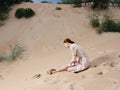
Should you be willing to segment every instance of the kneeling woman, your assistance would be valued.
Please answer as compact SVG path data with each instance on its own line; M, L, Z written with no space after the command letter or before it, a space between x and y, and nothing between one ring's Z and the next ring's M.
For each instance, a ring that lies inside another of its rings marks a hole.
M73 41L68 38L63 41L65 42L63 42L66 48L70 48L72 55L72 59L68 65L64 67L57 69L51 69L49 72L49 74L52 74L58 72L67 71L76 73L87 69L88 67L89 69L89 60L87 55L83 49L78 45L73 42L75 41Z

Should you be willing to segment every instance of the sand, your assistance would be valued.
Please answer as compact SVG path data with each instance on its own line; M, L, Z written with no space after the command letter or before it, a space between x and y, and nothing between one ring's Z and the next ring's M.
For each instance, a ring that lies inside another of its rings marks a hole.
M120 90L120 37L120 33L104 33L101 35L96 34L96 31L90 26L88 17L91 12L93 12L86 7L78 8L73 8L69 5L46 4L34 3L24 3L13 6L8 20L6 21L4 25L0 27L0 54L4 54L9 51L9 45L19 43L24 46L25 51L23 57L16 61L10 62L5 61L0 63L0 90ZM54 68L65 65L68 63L71 58L71 54L69 50L65 48L62 42L66 38L72 38L75 42L83 47L88 55L91 63L91 67L87 70L83 72L77 74L66 72L57 73L53 75L49 75L46 73L50 68ZM21 7L25 8L29 7L33 9L36 13L34 17L27 19L23 18L18 20L14 16L15 10ZM110 10L106 12L117 19L120 19L120 12L118 8L114 8L110 7ZM56 11L55 8L59 6L63 9L60 11ZM104 11L100 13L107 13Z

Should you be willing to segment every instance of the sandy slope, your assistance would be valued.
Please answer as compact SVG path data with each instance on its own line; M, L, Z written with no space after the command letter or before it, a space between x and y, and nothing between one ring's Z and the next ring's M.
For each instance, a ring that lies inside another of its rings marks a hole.
M0 27L0 53L6 53L9 49L9 45L13 44L17 42L22 44L26 50L23 59L13 62L4 62L0 63L0 90L56 90L120 90L120 33L105 33L101 35L96 34L95 30L89 25L89 20L88 16L91 11L83 7L79 9L77 8L75 9L68 5L45 4L36 4L24 3L22 4L13 6L9 18L4 26ZM46 71L54 67L58 67L67 63L71 59L71 55L69 51L63 46L62 42L65 37L72 38L77 43L81 45L87 52L91 62L91 67L89 70L76 74L71 73L67 72L58 73L54 75L46 75ZM30 7L36 12L35 16L29 19L23 19L25 18L19 20L14 17L15 10L20 7ZM111 8L107 13L116 18L120 18L120 12L118 8ZM62 7L61 11L55 11L56 6ZM41 74L41 78L34 78L32 77L37 74Z

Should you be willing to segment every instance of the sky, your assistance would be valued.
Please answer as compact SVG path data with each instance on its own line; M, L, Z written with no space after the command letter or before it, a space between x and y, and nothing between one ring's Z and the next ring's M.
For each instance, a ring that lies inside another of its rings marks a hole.
M44 0L46 1L55 3L61 0ZM31 1L38 2L45 1L43 0L33 0Z

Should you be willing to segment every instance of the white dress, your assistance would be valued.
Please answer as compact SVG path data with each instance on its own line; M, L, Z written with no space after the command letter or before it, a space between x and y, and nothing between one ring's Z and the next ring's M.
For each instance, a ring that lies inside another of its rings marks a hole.
M76 61L76 63L72 63L68 65L69 67L67 70L71 72L77 72L87 69L89 66L89 60L87 55L83 49L79 46L76 44L72 44L70 48L70 49L72 53L72 58L71 62Z

